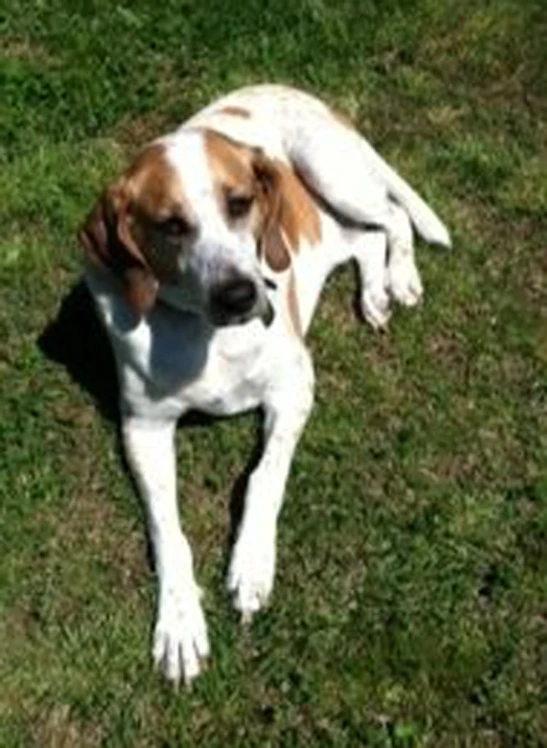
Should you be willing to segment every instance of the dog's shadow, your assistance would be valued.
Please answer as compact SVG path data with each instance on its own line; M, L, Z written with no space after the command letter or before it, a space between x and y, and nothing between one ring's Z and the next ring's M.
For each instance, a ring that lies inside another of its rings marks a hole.
M106 333L97 315L92 297L84 282L80 281L69 292L63 300L57 315L46 327L38 338L38 347L47 358L63 366L74 381L91 396L101 414L119 429L120 417L118 403L118 388L115 361ZM229 502L229 527L226 540L226 557L234 543L243 512L245 490L250 474L258 462L262 449L261 431L257 428L255 443L249 460L233 486ZM180 421L179 428L203 428L211 425L215 418L192 411ZM121 463L132 481L133 480L121 446L121 440L118 436L118 446ZM148 537L148 555L150 563L153 567L150 541Z
M74 381L91 396L102 415L117 425L119 421L117 377L114 359L106 333L96 313L91 295L82 280L72 288L63 300L56 317L45 328L38 339L38 347L47 358L63 366Z

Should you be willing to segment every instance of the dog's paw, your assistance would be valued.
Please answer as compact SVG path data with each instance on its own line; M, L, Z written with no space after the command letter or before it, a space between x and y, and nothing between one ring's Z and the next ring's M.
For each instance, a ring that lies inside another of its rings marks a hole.
M249 533L242 533L234 548L228 574L227 585L228 589L233 595L234 607L241 613L242 623L249 623L253 615L267 603L273 587L275 571L275 538L267 538L257 535L251 538Z
M389 297L384 289L379 289L365 288L361 296L361 308L364 319L368 322L373 329L378 330L385 329L391 315L389 307Z
M182 678L187 686L200 672L203 663L210 652L205 619L199 600L199 594L197 588L188 594L181 590L170 589L161 594L159 612L154 634L153 649L153 656L156 666L161 669L167 678L177 686Z
M393 263L388 267L388 289L391 295L401 304L408 307L413 307L419 303L423 295L423 287L419 273L413 260L409 258L404 260Z

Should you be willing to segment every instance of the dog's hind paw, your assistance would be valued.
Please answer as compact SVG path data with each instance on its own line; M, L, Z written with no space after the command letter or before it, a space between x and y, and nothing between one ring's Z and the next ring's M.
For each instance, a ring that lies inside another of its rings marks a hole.
M361 310L364 318L373 329L377 330L381 330L386 328L391 315L391 311L389 307L389 296L383 289L380 291L369 288L365 288L361 296Z
M413 307L419 303L423 295L423 287L419 273L413 260L407 259L404 261L398 261L389 265L388 270L388 289L391 295L401 304L408 307Z

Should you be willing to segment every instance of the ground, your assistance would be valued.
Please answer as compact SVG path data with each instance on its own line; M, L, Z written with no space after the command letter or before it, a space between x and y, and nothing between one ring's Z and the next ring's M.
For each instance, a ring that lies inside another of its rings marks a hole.
M190 0L154 2L7 0L0 22L2 85L0 212L0 477L2 545L0 576L0 745L5 746L436 746L547 746L547 325L547 124L547 26L543 1L477 0L293 0ZM110 355L78 282L80 257L74 233L96 194L135 148L178 123L213 96L238 85L269 80L311 89L350 116L388 159L433 204L453 233L453 251L417 247L426 290L425 304L416 311L398 310L386 335L375 334L359 323L353 307L355 277L349 268L328 285L309 338L317 369L317 405L296 456L280 525L278 577L271 607L242 632L223 587L231 523L257 432L256 417L188 424L177 433L181 508L203 588L213 651L211 666L190 692L173 692L152 670L149 651L155 591L140 505L119 456Z

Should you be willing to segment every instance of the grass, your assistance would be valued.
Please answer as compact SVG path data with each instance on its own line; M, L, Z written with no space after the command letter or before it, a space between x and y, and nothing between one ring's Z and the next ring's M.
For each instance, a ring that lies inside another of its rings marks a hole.
M541 0L437 2L433 0L324 0L115 2L7 0L2 17L2 76L0 235L0 479L2 535L0 653L0 744L4 746L436 746L547 746L547 470L547 347L546 30ZM155 592L144 538L141 508L121 464L108 385L109 353L90 316L82 312L75 230L97 192L137 146L177 123L222 90L260 80L284 81L313 90L353 117L389 159L431 200L453 231L455 249L451 254L420 247L418 256L428 294L423 309L395 314L389 335L377 336L357 324L351 305L354 277L348 270L331 281L309 338L318 374L318 403L296 458L281 522L278 577L272 607L242 633L223 590L231 496L253 448L257 420L248 417L181 428L177 445L183 514L203 586L213 649L212 665L190 693L171 691L151 670L149 647Z

